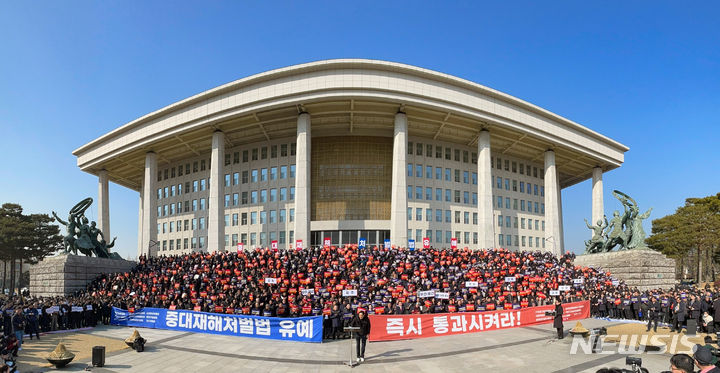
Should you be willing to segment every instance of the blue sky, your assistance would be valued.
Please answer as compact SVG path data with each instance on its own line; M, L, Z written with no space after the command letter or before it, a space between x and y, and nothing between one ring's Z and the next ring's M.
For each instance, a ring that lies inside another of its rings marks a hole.
M552 2L252 2L249 6L238 2L5 2L0 2L0 156L0 202L19 202L30 212L65 212L85 196L97 197L97 178L79 171L72 150L140 116L207 89L260 72L299 63L332 58L370 58L402 62L458 76L513 95L575 121L629 146L623 167L604 175L606 214L621 207L609 192L617 188L636 198L642 209L654 207L651 219L671 213L689 197L720 193L720 20L720 4L711 1L685 2L556 1ZM110 191L111 231L119 237L116 249L124 256L135 255L137 242L137 194L111 183ZM591 187L588 181L563 190L565 247L580 253L589 234L582 221L591 214ZM87 213L95 221L97 211Z

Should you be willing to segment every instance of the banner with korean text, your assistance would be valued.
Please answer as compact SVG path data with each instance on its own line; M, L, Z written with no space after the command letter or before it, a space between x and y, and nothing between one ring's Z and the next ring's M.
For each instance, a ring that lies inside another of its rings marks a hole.
M545 315L545 311L554 311L553 305L528 308L480 312L471 312L432 314L390 315L369 315L372 326L369 341L381 341L411 339L479 332L552 323L554 317ZM563 304L563 321L579 320L589 317L590 309L589 301L578 302Z
M132 313L128 311L113 307L111 317L111 325L151 328L227 335L318 343L322 342L322 316L294 318L281 318L244 315L209 313L184 310L174 310L155 308L143 308Z

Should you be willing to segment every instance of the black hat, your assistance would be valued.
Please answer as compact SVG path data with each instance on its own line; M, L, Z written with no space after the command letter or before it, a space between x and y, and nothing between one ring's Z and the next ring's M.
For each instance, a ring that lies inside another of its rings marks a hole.
M705 366L708 365L712 365L713 354L709 346L696 345L694 349L695 350L693 358L697 361L699 365Z

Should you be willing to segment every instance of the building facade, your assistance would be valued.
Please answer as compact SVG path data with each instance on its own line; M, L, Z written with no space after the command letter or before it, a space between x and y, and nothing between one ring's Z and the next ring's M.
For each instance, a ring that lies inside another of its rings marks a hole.
M361 238L369 245L380 245L388 238L393 245L406 246L413 239L419 247L425 239L434 247L447 247L456 240L458 246L476 248L504 247L515 250L546 250L559 254L563 252L561 189L592 177L591 201L593 222L602 217L602 174L621 165L627 147L578 124L513 97L456 77L406 65L374 60L330 60L289 67L259 74L212 89L137 119L75 150L80 169L99 176L99 226L106 236L110 236L108 181L139 191L138 254L168 255L199 251L234 250L240 242L244 248L276 245L280 248L323 244L328 238L332 245L357 244Z

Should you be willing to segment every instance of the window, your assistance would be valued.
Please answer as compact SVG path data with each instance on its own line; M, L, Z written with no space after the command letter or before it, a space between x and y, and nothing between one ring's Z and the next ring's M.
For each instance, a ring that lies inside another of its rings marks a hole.
M511 198L507 197L505 199L505 207L506 209L510 209L510 199Z
M517 173L517 164L514 160L512 163L512 171L513 173Z
M451 202L452 200L451 194L451 190L449 189L445 189L445 202Z
M264 189L260 191L260 203L264 203L267 202L267 191L268 190Z
M256 211L252 211L250 214L250 224L252 225L257 224L257 213Z
M287 198L287 188L283 187L284 188L280 188L279 200L281 201L285 201Z
M277 145L272 145L271 148L271 158L277 158L277 155L278 149Z
M411 200L413 197L413 187L409 185L408 187L407 185L407 196L408 200Z
M282 157L286 157L288 153L288 149L287 144L281 144L280 147L280 156Z
M407 164L407 176L409 177L413 177L413 165L411 164Z
M455 182L460 182L460 171L459 169L456 169L454 170Z
M442 168L440 167L436 167L435 170L435 179L438 180L442 180Z
M277 178L277 167L271 167L270 170L270 180L276 180Z
M432 179L433 171L433 167L431 166L426 166L426 175L425 177L429 179Z
M497 189L502 189L502 177L497 177L497 181L496 186Z
M417 164L416 167L415 177L422 178L423 176L423 166L419 164Z
M523 193L525 192L525 183L522 181L521 180L519 184L520 190L520 192Z
M534 204L534 211L535 213L539 213L539 204L540 203L536 202Z
M543 203L541 203L541 212L539 213L544 214L545 214L545 204Z
M416 155L421 156L423 155L423 145L422 143L418 143L416 147Z
M287 176L287 166L281 166L280 169L280 179L285 179Z
M515 193L516 192L518 191L518 187L517 180L512 180L512 189Z
M445 222L447 223L451 223L452 221L451 215L451 211L449 210L445 210Z
M518 228L518 217L514 217L513 222L513 226L514 228Z
M255 246L257 241L256 239L257 237L257 233L253 232L254 233L250 233L250 244L251 246Z
M231 242L232 246L237 246L238 242L238 234L232 234L232 240Z
M295 187L290 187L290 193L289 200L294 200L295 192Z
M247 213L242 213L241 216L241 225L245 226L246 225L248 224L248 217Z
M424 199L423 198L423 188L419 186L416 186L415 197L415 199L420 200Z
M463 151L463 161L464 163L468 163L469 161L469 152L467 151Z
M206 190L207 185L206 180L207 179L201 179L200 182L200 191L202 191Z
M502 168L502 160L499 158L497 158L496 169L501 170Z
M458 149L454 149L454 159L455 161L460 162L460 150Z
M513 209L516 210L518 209L518 199L513 199Z
M233 185L238 185L239 183L239 173L235 172L234 174L233 172Z
M233 206L238 206L238 201L239 203L238 197L239 197L238 193L233 193L232 198L232 202Z
M421 208L416 208L416 221L422 221L423 211L423 209Z
M498 196L497 199L497 208L502 208L503 206L503 198L500 196Z
M451 169L447 168L445 170L445 181L451 181Z
M505 190L510 190L510 180L507 178L503 180L505 180Z
M470 203L469 196L469 192L465 191L463 193L463 202L464 204L468 204Z
M425 199L429 201L433 200L432 199L432 190L434 190L430 187L426 187L425 190Z
M260 177L260 181L267 181L268 177L268 170L266 168L262 168L261 170Z
M501 227L503 226L503 217L504 216L500 215L498 217L498 226Z
M540 189L540 196L544 197L544 186L541 186Z
M473 223L471 224L477 225L478 223L478 214L477 212L473 212L473 221L472 219Z
M250 158L254 161L258 160L258 149L256 148L254 149L252 149L252 158Z
M524 175L524 168L525 170L524 166L526 166L522 163L520 163L519 166L519 173L522 175Z
M260 224L266 224L267 222L267 212L265 211L261 211L260 214Z
M294 221L294 208L291 208L289 211L289 220L287 221L292 222ZM291 233L291 237L292 239L292 235Z
M192 239L192 247L193 249L197 248L197 239L198 238L194 237Z
M248 193L249 192L245 191L240 195L242 196L241 203L243 205L247 205L248 203Z
M250 196L250 202L251 204L255 204L257 203L257 199L258 193L257 191L251 191Z
M436 239L435 237L437 243L441 243L442 241L442 230L437 230L436 229L435 234Z
M435 212L435 221L438 222L442 222L442 210L440 209L436 209Z
M505 216L505 227L507 228L511 228L511 217L509 216Z
M295 156L296 154L296 143L291 143L290 146L290 154L291 156Z
M447 147L445 149L445 159L447 160L451 160L451 148Z
M229 187L230 185L230 174L225 174L224 177L224 185L225 187Z
M252 183L256 183L258 180L258 171L257 169L253 169L252 171L251 169L251 181Z
M194 199L192 201L192 211L197 211L198 205L197 201L198 200Z
M291 166L290 164L290 178L295 178L295 175L296 167L293 163Z
M472 195L472 205L477 206L478 204L478 194L475 192L473 192Z
M232 226L237 226L238 224L238 215L239 214L235 213L233 214L232 215Z
M280 211L279 209L279 223L284 223L286 220L286 211L285 209L281 209Z
M504 163L504 170L506 171L510 171L510 162L509 160L505 160Z
M277 200L277 189L273 189L275 188L271 189L270 190L270 202L276 202Z
M538 185L536 184L533 185L534 189L533 187L534 191L534 195L536 195L537 197L538 193Z
M450 231L445 231L445 243L449 244L451 240L452 236L452 232Z
M200 161L200 169L201 171L205 171L206 167L206 162L204 159Z
M435 200L438 201L442 201L442 188L436 188Z
M279 232L279 236L278 243L281 244L285 244L286 242L286 233L285 231L281 231Z
M224 207L229 207L230 203L230 196L231 195L227 194L225 195L224 196Z
M224 226L229 226L230 224L230 215L226 214L225 216L224 214Z
M478 181L478 174L475 172L473 172L472 175L472 183L473 185L477 185Z
M200 205L199 209L201 210L205 210L206 208L206 199L204 198L202 198L198 201L200 201Z
M520 200L520 209L521 211L525 211L525 200Z
M426 154L424 154L428 157L432 157L432 153L433 147L431 144L427 144L426 147Z
M414 150L413 142L408 142L408 147L407 145L408 153L409 155L413 155L413 148Z
M463 214L463 223L466 224L470 224L470 217L469 212L465 211Z
M442 157L442 147L440 146L436 146L435 149L435 158L441 159Z
M206 222L205 217L200 217L199 220L199 229L202 230L206 229L205 220Z

